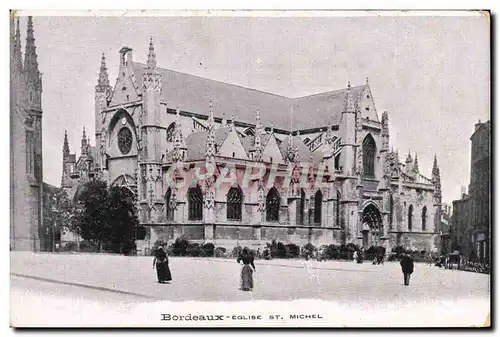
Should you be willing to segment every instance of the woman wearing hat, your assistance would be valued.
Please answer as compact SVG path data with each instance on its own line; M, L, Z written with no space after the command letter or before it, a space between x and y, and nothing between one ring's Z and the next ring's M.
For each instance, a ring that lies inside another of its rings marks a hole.
M168 257L162 246L159 246L155 253L155 256L153 262L153 269L156 266L158 282L161 283L165 283L172 280L171 273L168 264Z

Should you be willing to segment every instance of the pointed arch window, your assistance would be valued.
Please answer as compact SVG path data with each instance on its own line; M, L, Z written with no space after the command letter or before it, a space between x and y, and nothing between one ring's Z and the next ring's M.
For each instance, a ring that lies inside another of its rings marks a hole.
M189 188L188 193L188 220L196 221L197 220L202 220L203 212L203 195L200 186L196 184L196 187Z
M392 228L394 212L394 202L392 193L389 197L389 223L391 227Z
M174 211L171 206L172 196L172 191L170 187L169 187L165 195L165 203L166 215L167 221L173 221L173 213Z
M336 226L339 227L341 226L341 214L340 210L341 196L339 191L337 191L336 209Z
M413 215L413 205L410 205L408 211L408 230L411 231L412 231L412 227L413 223L412 225Z
M175 128L175 121L168 126L166 133L166 136L167 142L173 142L173 136Z
M372 136L369 134L364 139L362 144L363 164L363 170L364 176L372 178L376 177L375 176L375 166L376 146L375 142Z
M322 213L322 208L323 196L321 191L319 190L315 193L314 202L315 207L314 210L314 223L319 224L321 223Z
M275 222L279 221L279 213L280 205L281 199L280 201L280 196L275 187L271 188L267 195L266 200L266 221Z
M422 210L422 231L425 231L426 229L426 222L427 212L427 208L425 205Z
M296 210L297 218L297 224L300 225L304 225L304 218L305 198L305 193L301 188L300 198L297 202L297 212Z
M242 210L243 196L240 187L231 187L228 192L227 197L227 220L235 220L242 221Z

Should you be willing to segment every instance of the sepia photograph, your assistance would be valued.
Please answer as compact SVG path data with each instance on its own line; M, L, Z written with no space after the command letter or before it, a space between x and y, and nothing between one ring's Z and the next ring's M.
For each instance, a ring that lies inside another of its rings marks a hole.
M487 11L185 11L78 11L10 10L10 326L14 328L43 327L302 327L345 328L370 327L491 327L491 107L491 13Z

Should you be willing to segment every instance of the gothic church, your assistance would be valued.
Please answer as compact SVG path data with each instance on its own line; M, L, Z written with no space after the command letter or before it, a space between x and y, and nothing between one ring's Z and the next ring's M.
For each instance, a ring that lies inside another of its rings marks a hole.
M41 105L42 89L42 77L39 71L35 43L32 17L28 18L25 52L23 60L19 22L19 18L15 21L11 13L10 20L10 249L18 251L37 250L41 247L39 238L43 238L42 217L42 184L43 180L42 163L42 109Z
M258 246L274 240L301 245L311 242L315 245L355 243L361 246L381 245L389 249L400 244L412 249L435 251L439 248L439 228L441 213L440 172L435 158L430 179L420 172L417 156L408 155L404 163L400 161L398 152L389 148L389 115L384 111L379 118L367 79L365 84L298 98L285 97L161 68L157 65L154 45L151 39L146 65L134 61L132 49L125 47L119 51L120 65L115 85L111 87L103 54L95 94L95 147L83 130L80 156L70 152L67 136L64 136L62 185L77 202L79 190L84 182L99 177L112 186L124 186L137 196L137 207L142 230L138 231L138 250L147 253L157 239L172 241L181 235L193 241L210 242L230 249L237 245ZM200 163L214 164L216 177L232 174L236 177L231 185L216 188L213 179L202 181L185 179L183 174L168 175L172 168L182 164L184 174ZM290 184L265 184L275 166L282 176L290 166L299 169L308 164L307 185L298 187L293 177ZM266 168L265 175L242 186L239 182L249 163L262 163ZM177 189L170 181L186 180L187 189ZM325 168L320 178L322 183L317 183L320 166Z

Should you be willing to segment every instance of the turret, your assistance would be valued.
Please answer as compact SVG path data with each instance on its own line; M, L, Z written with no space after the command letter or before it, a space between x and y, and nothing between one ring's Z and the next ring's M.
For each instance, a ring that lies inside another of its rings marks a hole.
M81 147L81 155L82 157L87 155L88 145L88 140L86 136L86 133L85 128L84 126L82 134Z
M206 162L209 163L214 163L215 161L215 140L214 119L213 104L211 100L210 99L209 114L207 130L206 148L205 152Z
M42 83L41 73L39 71L37 57L34 34L32 16L28 17L28 23L24 64L24 69L26 85L27 89L28 105L30 109L41 111L41 105Z
M183 137L182 131L182 127L180 121L180 110L181 109L177 108L176 115L175 127L173 137L174 146L173 151L173 158L174 162L177 162L184 161L186 157L187 148Z
M431 180L435 188L434 193L434 197L435 201L441 203L442 194L441 187L440 170L437 163L437 157L435 154L434 160Z
M253 146L251 150L253 160L257 161L258 162L262 161L262 136L264 132L264 129L262 124L260 121L260 112L261 111L257 110L256 115L256 122L255 133L254 142Z
M356 114L355 103L352 92L350 83L349 81L345 97L341 120L341 133L342 141L341 139L342 154L341 158L343 169L345 174L354 175L355 161L356 133Z
M409 150L408 155L405 161L405 174L411 176L413 168L413 160L411 156L410 152Z

